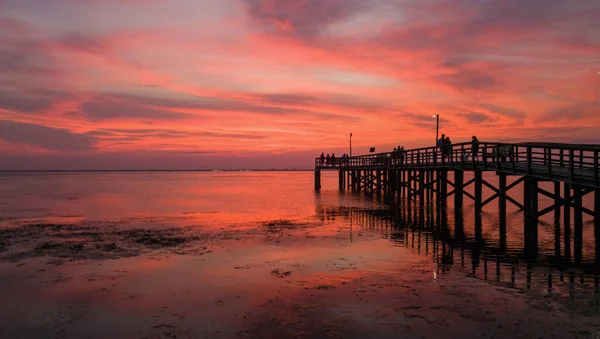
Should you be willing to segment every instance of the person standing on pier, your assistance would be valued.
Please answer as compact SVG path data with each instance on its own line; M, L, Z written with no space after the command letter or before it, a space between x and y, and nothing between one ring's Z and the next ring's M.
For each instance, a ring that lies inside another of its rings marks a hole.
M398 148L399 158L399 163L401 166L404 162L404 153L405 151L403 146L402 146Z
M328 153L326 156L325 163L328 164L330 163L330 156Z
M320 161L321 165L324 165L325 161L325 156L323 151L320 156Z
M448 157L449 160L451 160L452 148L452 143L449 137L447 136L444 141L443 144L443 155L444 157Z
M437 144L438 148L442 149L444 145L446 135L444 134L442 134L440 139L438 139Z
M444 161L445 157L444 145L445 141L445 134L442 134L440 139L438 139L437 144L437 149L438 147L440 154L441 152L441 158L442 162Z
M476 136L473 136L472 139L471 143L472 149L472 158L475 162L476 159L478 162L479 158L478 154L479 150L479 141Z

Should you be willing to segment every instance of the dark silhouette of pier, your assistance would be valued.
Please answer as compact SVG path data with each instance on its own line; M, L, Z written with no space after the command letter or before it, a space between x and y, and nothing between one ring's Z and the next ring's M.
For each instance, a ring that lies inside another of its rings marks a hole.
M315 158L315 190L321 190L321 170L337 170L339 174L339 190L382 195L399 201L409 201L406 213L422 216L416 220L423 223L425 213L431 213L437 224L443 223L448 197L454 196L454 215L459 216L456 222L460 239L461 216L465 197L474 201L475 209L475 234L481 236L481 212L483 207L497 200L501 229L506 227L507 202L514 204L525 213L524 231L525 255L535 258L538 254L538 223L541 216L553 212L558 221L562 211L566 253L570 253L570 241L573 236L574 250L574 263L580 263L582 258L583 228L583 213L594 217L594 230L596 262L600 263L600 187L598 166L600 145L586 145L547 143L494 143L480 142L477 159L473 157L472 143L453 144L442 153L439 146L392 152L363 155L326 161ZM539 195L551 198L554 204L546 208L539 209ZM498 176L498 185L494 185L483 178L483 172L492 172ZM594 207L590 209L583 206L583 196L594 194ZM523 198L520 202L509 194L519 188L523 190ZM495 193L484 201L482 190L484 185ZM552 191L540 187L540 182L552 182ZM465 172L472 172L474 178L465 182ZM472 195L464 189L471 185L475 188ZM509 177L516 179L511 183L506 182ZM571 221L573 221L573 234L571 234ZM426 210L425 206L436 206Z

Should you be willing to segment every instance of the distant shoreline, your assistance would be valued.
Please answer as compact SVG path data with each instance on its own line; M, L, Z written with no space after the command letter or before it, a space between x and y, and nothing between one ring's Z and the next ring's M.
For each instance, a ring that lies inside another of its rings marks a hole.
M312 171L312 169L224 169L202 170L177 170L155 169L149 169L147 170L0 170L0 173L135 173L158 172L228 172L297 172Z

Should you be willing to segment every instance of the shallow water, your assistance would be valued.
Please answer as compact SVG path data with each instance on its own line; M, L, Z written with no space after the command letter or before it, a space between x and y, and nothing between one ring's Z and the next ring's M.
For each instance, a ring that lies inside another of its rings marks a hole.
M465 239L456 239L453 213L449 213L447 229L439 229L431 222L423 229L403 218L400 207L377 198L337 192L337 173L324 173L322 192L313 192L313 172L173 173L47 173L1 174L0 211L2 226L11 230L4 240L8 249L0 253L0 285L4 302L0 307L0 337L8 337L230 337L365 337L448 337L463 336L526 337L552 335L567 337L594 337L597 324L598 278L593 272L557 259L553 215L543 218L539 228L540 256L534 261L523 261L523 215L511 206L507 220L506 249L499 250L498 216L492 203L484 208L482 219L483 246L475 243L473 207L465 198ZM584 226L584 266L594 264L592 224ZM108 244L121 250L102 257L97 251ZM58 223L72 225L66 228L43 225L27 228L28 224ZM82 244L74 249L54 246L63 242ZM163 233L137 233L136 229L167 230ZM518 188L509 194L520 201ZM537 324L524 326L523 321Z
M145 225L150 223L162 226L176 226L195 225L203 227L227 226L252 222L282 219L296 220L314 217L316 203L335 204L340 201L345 205L361 207L373 206L372 203L339 197L335 191L326 191L318 196L312 189L313 180L310 172L172 172L156 173L138 172L134 173L115 172L111 173L10 173L0 174L0 217L3 225L19 224L37 222L83 222L96 223L117 222L122 225Z

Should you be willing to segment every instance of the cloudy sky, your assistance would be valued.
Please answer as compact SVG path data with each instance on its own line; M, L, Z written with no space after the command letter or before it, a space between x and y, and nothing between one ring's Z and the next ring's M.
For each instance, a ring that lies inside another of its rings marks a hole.
M0 169L56 169L270 167L312 167L312 158L321 151L341 153L347 151L349 132L353 132L354 154L373 146L384 152L400 144L409 147L432 145L435 135L434 113L441 114L441 130L451 136L454 143L467 140L475 133L481 141L518 140L600 143L600 2L596 0L158 0L0 0Z

